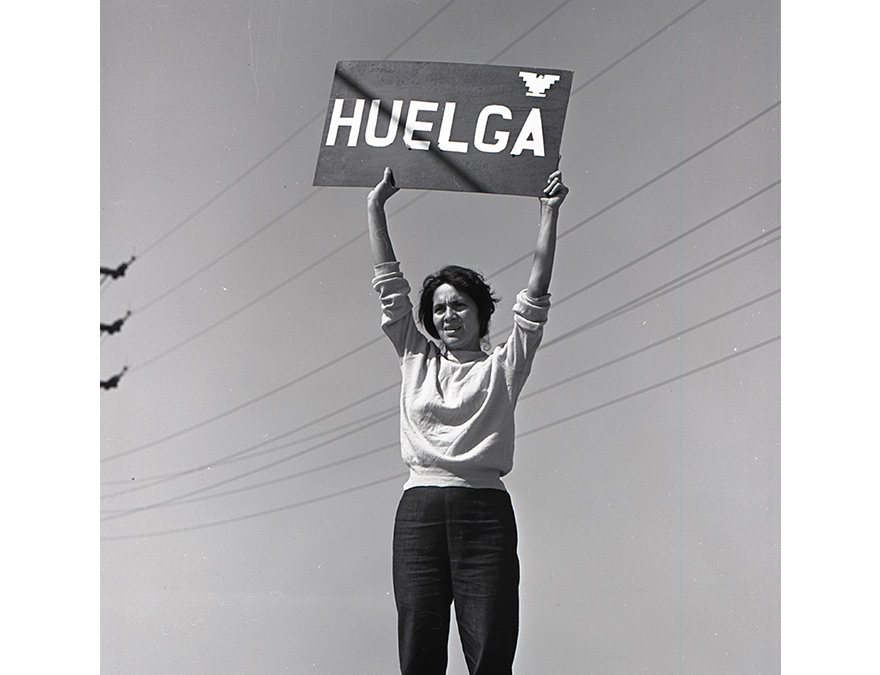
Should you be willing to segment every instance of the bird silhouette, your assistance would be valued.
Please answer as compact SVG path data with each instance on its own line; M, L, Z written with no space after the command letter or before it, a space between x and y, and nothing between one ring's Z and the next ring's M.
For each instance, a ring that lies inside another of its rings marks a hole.
M519 75L526 85L528 89L526 96L539 97L545 97L548 89L556 82L560 79L559 75L548 74L540 75L536 73L528 71L520 71Z

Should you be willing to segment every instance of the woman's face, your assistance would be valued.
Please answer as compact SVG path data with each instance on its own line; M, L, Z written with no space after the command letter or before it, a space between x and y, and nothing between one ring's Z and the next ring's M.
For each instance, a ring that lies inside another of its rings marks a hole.
M461 350L478 351L480 347L480 326L478 309L473 300L466 294L460 292L452 285L444 283L435 290L433 298L432 314L434 326L442 342L451 350Z

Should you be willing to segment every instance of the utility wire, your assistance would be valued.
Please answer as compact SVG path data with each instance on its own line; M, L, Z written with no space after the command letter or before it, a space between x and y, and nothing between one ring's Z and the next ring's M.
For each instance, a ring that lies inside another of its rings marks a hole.
M780 102L777 102L711 143L637 188L585 219L560 234L558 239L581 227L616 206L640 192L667 175L710 149L778 106ZM160 443L198 428L260 400L265 397L261 397L247 402L215 417L191 426L174 434L162 438L152 442L106 458L102 462L110 461ZM531 253L527 253L488 276L496 276L516 264L528 258ZM379 341L374 339L349 352L351 355ZM330 364L338 363L338 360L333 360ZM302 380L297 378L294 383Z
M766 237L780 228L769 233L765 233L690 271L594 319L583 324L548 342L544 346L550 346L619 316L626 312L653 301L662 295L676 290L763 248L767 241L748 251L742 253L742 249ZM285 462L313 451L372 426L397 414L397 406L375 414L369 422L351 432L347 432L334 438L260 467L188 493L183 497L188 497L271 468ZM176 476L172 474L165 482L179 476L188 475L202 469L189 469ZM271 449L266 452L274 452L294 444L294 442ZM127 494L135 490L126 490L103 498ZM176 498L157 503L159 504L174 503ZM143 486L143 488L156 486L157 482L153 482ZM716 318L725 316L732 312L728 312ZM152 508L153 505L138 509Z
M648 258L689 236L708 225L725 216L767 192L780 185L781 181L776 180L763 188L714 215L664 243L588 284L573 291L554 302L559 304L595 287L610 278L642 262Z
M374 423L369 424L340 434L317 445L286 456L280 459L232 477L215 482L190 491L182 495L132 509L124 513L103 517L102 521L114 519L126 515L154 508L203 493L210 490L270 469L290 461L315 450L353 435ZM389 419L396 414L396 410L390 414L386 414L383 419Z
M233 246L214 259L168 289L138 309L138 313L142 314L151 307L178 290L210 268L217 264L256 238L320 192L320 188L315 188L280 214Z
M520 400L528 399L580 378L603 370L668 343L762 302L780 293L780 289L776 289L705 320L701 321L673 334L657 340L649 344L557 381L522 396ZM397 441L345 458L259 483L239 488L197 497L182 498L171 501L167 500L149 508L182 505L221 497L230 496L284 482L342 465L398 446L400 442ZM124 513L135 512L136 509L103 510L104 513ZM396 407L390 411L396 415Z
M553 9L535 24L523 33L486 62L488 64L492 64L508 51L557 13L573 0L565 0Z
M112 268L104 266L100 266L101 281L101 285L109 279L115 280L124 276L128 268L136 260L135 256L132 256L130 260L121 264L117 268Z
M115 454L102 459L101 464L112 461L162 443L208 425L231 414L263 400L300 382L346 359L354 354L363 350L385 339L383 334L373 339L356 347L310 371L299 376L259 396L248 400L212 417L193 424L187 427L150 442Z
M244 515L215 522L155 532L101 537L101 541L111 541L150 538L172 534L195 531L212 527L230 524L285 511L332 499L366 489L395 480L403 480L409 474L399 473L390 476L318 497L297 502L257 513Z
M334 436L334 437L288 456L279 461L261 467L255 471L251 471L238 475L236 479L242 478L312 452L340 440L347 438L394 416L397 412L397 408L392 408L372 415L365 419L359 420L362 424L356 428ZM221 462L214 462L168 475L132 489L122 490L102 496L102 501L120 496L125 496L142 489L151 488L174 479L180 478L197 473L210 470L214 467L225 465ZM299 444L302 441L296 440L272 449L273 452ZM351 424L332 430L336 433L345 426L355 426ZM209 487L214 487L225 484L224 482Z
M316 188L291 207L231 249L222 254L138 309L140 314L197 277L262 233L291 213L300 205L318 193L323 188ZM579 86L572 95L579 92L594 81L646 45L701 4L707 0L702 1L666 25L643 42L586 82ZM567 0L546 15L536 24L509 44L503 50L485 63L490 64L528 35L571 1ZM266 158L263 159L254 167L244 174L241 178L261 164ZM319 113L309 123L324 113ZM270 155L279 149L275 148Z
M263 488L337 467L399 446L399 442L395 441L366 451L331 462L283 476L247 486L199 496L177 499L159 503L149 506L130 509L115 509L103 510L102 513L118 516L122 516L145 510L152 510L159 508L178 506L231 496L245 492Z
M745 243L655 289L644 294L620 307L614 309L593 320L589 321L558 336L542 345L546 348L618 316L635 308L652 302L659 297L716 271L746 256L761 250L768 244L778 241L780 237L768 238L768 235L780 231L778 227ZM765 240L750 250L742 252L743 249L762 240ZM736 251L740 254L731 257Z
M165 357L235 317L291 283L354 243L365 237L367 233L366 228L364 230L298 271L261 295L239 307L228 314L218 319L202 330L182 340L158 354L148 359L131 370L135 371L147 366ZM391 214L392 217L402 212L427 195L426 191L422 192Z
M380 479L325 495L257 512L226 519L171 529L135 534L130 534L102 537L104 541L151 538L221 526L265 516L297 508L318 502L324 501L406 477L408 473L398 473ZM519 434L518 438L537 433L611 406L615 405L668 385L748 354L779 341L781 336L776 336L703 365L599 405L588 408Z
M773 110L780 106L781 101L777 101L749 119L694 153L654 177L595 213L558 234L557 240L561 239L571 233L587 224L628 199L639 193L721 143ZM530 257L534 252L529 252L512 261L489 275L490 278L498 275Z
M131 316L131 312L129 309L124 316L111 323L100 323L100 334L114 334L121 331L122 327L126 321Z
M202 336L248 309L287 285L303 274L329 259L365 235L360 233L310 265L274 287L257 298L162 352L132 368L132 371L136 371L161 359ZM261 234L316 194L320 189L315 189L274 219L202 268L142 307L139 312L152 306L237 250ZM649 43L706 1L702 0L671 21L575 90L575 94ZM561 233L558 238L565 236L663 177L666 174L661 174L596 214ZM555 8L538 22L488 61L490 63L498 58L568 4L570 0L566 0ZM528 258L531 253L527 253L489 276L495 276ZM707 147L684 160L680 164L670 168L666 173L672 172L709 148ZM256 165L240 176L233 184L241 180L266 159L277 151L280 147L274 150ZM413 34L407 40L411 38L451 4L445 5ZM754 120L750 120L728 134L731 135ZM224 190L207 203L211 204ZM758 117L773 108L775 105L757 116ZM715 142L721 142L725 136ZM195 214L181 224L193 218ZM302 127L294 135L299 133Z
M383 57L382 61L389 59L399 51L415 37L419 33L431 23L457 0L450 0L442 6L430 17L396 47Z
M288 382L269 392L247 401L212 417L173 433L150 442L107 457L101 460L102 464L149 448L185 434L214 422L266 398L332 366L345 358L381 341L383 336L377 336L343 355L323 364L317 368ZM568 233L594 219L595 213L569 229ZM655 181L653 180L641 186L641 190ZM606 207L600 210L603 213L608 211L610 207ZM617 205L623 200L619 199L612 204ZM631 191L627 196L632 196L636 191ZM767 188L765 188L755 195L765 192ZM745 203L748 199L740 201L739 205ZM715 146L714 142L707 147ZM728 213L732 209L725 209ZM668 170L662 173L668 174ZM490 276L496 276L498 272ZM690 160L696 156L692 155ZM725 133L725 137L730 135ZM701 227L703 223L696 227Z
M669 342L680 338L689 333L693 332L779 294L782 290L776 289L735 307L654 342L598 365L574 374L523 395L519 400L525 400L580 378L594 373L639 355Z
M214 322L200 331L184 339L160 353L133 367L131 371L136 371L161 359L202 336L258 303L290 283L303 274L313 269L366 235L365 231L358 234L308 266L293 275L260 296ZM560 233L556 239L560 239L580 228L637 194L741 130L778 106L778 101L760 113L691 155L685 159L586 218ZM487 276L491 278L499 275L519 263L529 258L534 253L528 252ZM389 214L392 218L428 193L422 193L396 212Z
M100 389L107 390L117 388L121 379L125 374L128 370L128 366L124 366L121 372L111 377L107 380L100 380Z
M231 190L298 136L313 123L326 115L326 110L322 108L280 143L267 153L254 164L189 215L170 229L142 251L141 256L146 254L194 219L219 199ZM391 57L452 5L457 0L449 0L443 6L384 57L383 60Z
M588 290L589 290L652 256L688 236L755 199L781 183L778 179L748 197L741 200L684 232L604 275L554 301L554 306L558 306ZM513 326L509 325L493 334L492 339L497 339L498 336L507 335ZM729 251L724 256L730 255ZM768 234L763 232L761 236ZM548 343L544 343L545 348Z
M580 85L570 93L572 95L578 93L584 88L590 85L594 81L635 53L659 36L675 24L683 19L708 0L701 0L683 12L677 17L665 25L628 52L619 58L588 80Z
M389 385L365 395L358 399L342 406L280 434L222 457L208 464L204 464L181 472L168 473L141 479L145 484L105 496L104 498L113 497L132 492L196 472L206 470L211 466L216 467L247 460L268 453L274 452L277 448L272 448L258 453L254 451L334 417L378 396L399 387L399 381L394 381ZM376 414L384 414L384 410L379 413L372 413L365 417L339 425L333 428L308 437L297 439L295 443L308 442L317 438L374 418ZM101 483L102 487L114 484L124 484L131 485L129 481L105 481Z
M591 407L531 429L518 435L518 439L568 422L583 416L625 401L681 380L757 350L781 340L781 336L775 336L759 343L688 371L677 375L604 403Z
M318 421L313 421L273 438L232 454L210 464L210 466L216 467L248 460L268 454L274 453L291 445L311 441L340 429L356 425L397 410L396 406L372 413L341 425L333 430L329 430L307 437L298 439L293 443L263 449L259 452L253 452L259 448L264 447L303 428L324 420L376 396L398 387L400 382L395 381L389 385L360 399L353 404L348 405L324 415ZM763 248L763 244L745 253L715 265L711 270L699 274L692 272L648 293L582 325L575 330L543 346L549 346L585 330L599 325L655 300L665 294L678 289L742 258ZM185 476L200 470L204 470L205 465L197 468L161 477L169 480ZM565 297L554 303L554 306L558 306L577 293ZM699 325L673 336L678 337L704 324ZM740 247L724 255L727 256L738 251ZM768 296L763 296L749 304L762 300ZM709 321L727 316L728 312ZM142 487L151 487L156 483L149 483ZM513 326L509 326L504 333L509 333ZM739 311L743 306L730 311ZM711 262L718 263L720 257ZM660 343L655 343L649 347L655 346ZM529 398L529 394L522 398ZM767 242L775 241L779 238Z
M777 180L693 227L618 268L554 301L554 308L563 303L643 261L702 228L737 209L767 192L781 183ZM399 382L395 381L377 391L367 395L350 404L322 416L315 420L267 441L263 442L244 450L234 453L234 458L224 458L215 462L214 467L231 461L240 461L264 454L274 452L276 448L271 448L255 454L251 451L270 444L279 439L336 415L349 410L353 407L399 386ZM506 328L495 332L491 339L496 339L501 335L507 335L513 326L507 326ZM359 423L366 418L362 418L354 423Z
M314 189L282 213L274 218L268 223L222 254L138 309L139 314L143 312L182 287L263 233L304 203L319 193L323 188ZM194 213L171 230L146 250L151 249L162 240L170 235L215 201L273 155L309 125L326 114L323 109L279 145ZM527 35L571 1L567 0L549 13L534 26L517 38L488 63L490 63L527 36ZM417 32L421 30L455 1L453 0L445 5L404 42L408 42ZM401 45L391 53L396 52Z

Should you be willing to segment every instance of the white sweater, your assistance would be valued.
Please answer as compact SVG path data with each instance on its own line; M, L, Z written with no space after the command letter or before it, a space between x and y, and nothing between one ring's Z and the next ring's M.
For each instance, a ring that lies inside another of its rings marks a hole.
M397 351L402 373L400 412L401 454L410 471L410 476L404 487L431 486L506 489L500 478L512 470L515 432L514 411L517 400L530 371L535 352L541 340L550 304L548 295L534 300L521 290L514 306L514 328L505 343L494 348L492 352L447 352L420 333L413 316L413 306L409 298L410 286L402 274L398 261L376 266L373 286L380 295L383 310L382 327Z

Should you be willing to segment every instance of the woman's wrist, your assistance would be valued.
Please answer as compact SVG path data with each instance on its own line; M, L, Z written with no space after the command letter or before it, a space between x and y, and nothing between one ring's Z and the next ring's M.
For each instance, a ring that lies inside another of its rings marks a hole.
M367 198L367 208L379 212L383 212L386 199L382 199L379 195L375 195L371 192Z

